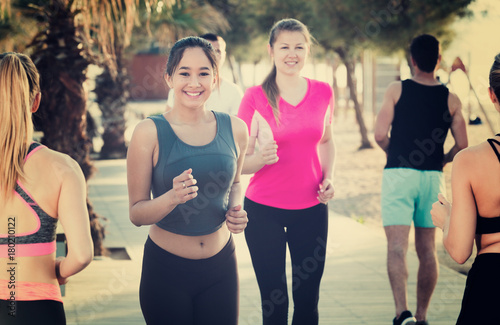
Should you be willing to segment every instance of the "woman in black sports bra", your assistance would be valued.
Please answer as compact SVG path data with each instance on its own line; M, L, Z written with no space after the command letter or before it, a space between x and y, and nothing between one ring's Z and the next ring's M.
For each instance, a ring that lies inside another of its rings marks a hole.
M440 194L431 211L434 224L443 230L443 243L450 256L457 262L461 264L465 263L472 253L475 238L478 253L468 275L460 314L456 324L499 324L497 308L500 304L500 177L500 134L496 134L495 137L475 146L463 150L454 158L452 173L453 206ZM490 71L490 79L489 95L497 111L500 112L500 54L498 54Z

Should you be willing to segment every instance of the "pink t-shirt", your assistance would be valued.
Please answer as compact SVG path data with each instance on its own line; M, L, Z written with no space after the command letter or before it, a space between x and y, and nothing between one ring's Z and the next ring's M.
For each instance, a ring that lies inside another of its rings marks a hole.
M285 209L303 209L311 207L319 203L317 191L323 178L318 152L319 143L324 133L325 120L331 124L333 109L333 95L332 88L326 83L310 79L306 79L308 83L308 89L303 99L298 105L294 106L280 98L279 102L280 116L280 126L277 125L270 105L261 86L257 86L247 89L240 105L238 116L246 122L251 136L255 136L260 146L274 139L278 146L277 154L279 158L277 163L265 166L254 174L250 181L246 194L247 198L260 204Z

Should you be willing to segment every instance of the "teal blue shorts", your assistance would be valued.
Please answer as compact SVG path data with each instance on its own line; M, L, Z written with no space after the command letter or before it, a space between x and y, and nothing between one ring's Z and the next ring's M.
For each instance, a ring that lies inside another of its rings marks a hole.
M440 171L427 171L405 168L388 168L383 171L381 202L381 210L383 226L400 225L406 225L410 226L413 221L415 227L434 228L430 212L432 208L432 204L436 201L438 193L442 193L446 195L446 188L444 180L444 174Z

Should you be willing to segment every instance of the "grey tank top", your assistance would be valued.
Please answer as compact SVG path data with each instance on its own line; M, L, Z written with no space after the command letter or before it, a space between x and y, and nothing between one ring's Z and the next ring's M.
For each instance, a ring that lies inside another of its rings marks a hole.
M148 117L155 122L157 130L159 149L158 161L153 170L151 189L154 199L172 189L173 179L187 169L192 168L192 175L196 180L199 188L197 197L179 205L155 225L159 227L173 233L189 236L199 236L213 233L221 227L225 220L225 214L228 208L229 193L235 177L237 166L237 151L233 136L230 116L225 113L212 111L215 116L217 129L215 137L210 143L202 146L193 146L185 143L179 139L166 119L161 115Z

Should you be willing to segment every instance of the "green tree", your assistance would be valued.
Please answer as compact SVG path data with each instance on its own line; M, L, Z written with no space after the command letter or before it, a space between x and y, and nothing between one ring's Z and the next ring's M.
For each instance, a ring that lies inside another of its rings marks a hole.
M228 61L231 65L233 71L234 81L238 84L241 74L237 70L235 62L249 62L256 64L267 57L266 47L269 31L275 22L284 18L296 18L305 21L313 19L310 2L302 0L247 0L238 2L238 6L232 7L231 11L228 15L228 20L230 24L231 28L224 36L228 44ZM215 1L227 1L231 2L231 0L212 0Z
M336 53L346 68L347 82L350 94L350 99L353 101L356 119L359 127L361 138L361 142L360 149L371 148L373 147L368 137L368 133L364 119L362 107L359 102L358 97L355 74L355 66L361 52L360 50L365 47L365 39L357 40L357 32L354 28L356 21L365 21L368 13L368 7L373 2L362 0L345 1L335 0L315 0L312 8L317 18L312 21L312 27L315 36L320 45L328 52L332 52Z
M405 51L407 60L409 60L408 45L413 37L422 33L432 33L445 39L445 45L452 35L450 24L458 17L463 17L468 14L467 7L471 0L464 0L444 2L437 0L414 1L408 0L387 1L378 0L374 1L360 0L343 1L339 0L315 0L315 12L317 16L315 27L317 40L325 49L335 51L347 68L347 81L350 91L350 96L353 101L362 140L360 148L368 148L373 147L368 139L361 107L358 102L354 74L354 67L356 60L365 48L372 47L383 49L385 53L391 53Z
M264 49L250 45L254 39L259 37L262 33L260 28L258 28L257 19L262 12L259 6L260 0L209 0L207 1L227 18L229 29L220 35L225 39L227 46L226 50L227 54L227 59L226 61L229 65L233 75L233 82L243 87L241 72L241 62L246 62L247 58L247 54L252 53L259 55Z
M451 27L453 22L464 17L470 17L473 13L467 8L474 0L441 1L437 0L428 0L418 1L403 0L395 2L390 2L378 1L376 6L369 6L369 11L365 19L353 25L356 32L356 40L363 44L367 44L372 47L378 49L383 53L392 55L397 54L404 54L410 68L412 68L409 50L409 45L414 37L420 34L427 33L432 34L440 40L443 47L446 47L452 40L455 34Z
M229 27L227 20L222 13L218 11L215 7L204 1L188 0L174 0L168 7L161 1L162 5L152 9L150 18L154 31L154 39L159 42L159 47L163 49L168 49L174 42L183 37L197 35L208 32L213 32L218 33L225 32Z

